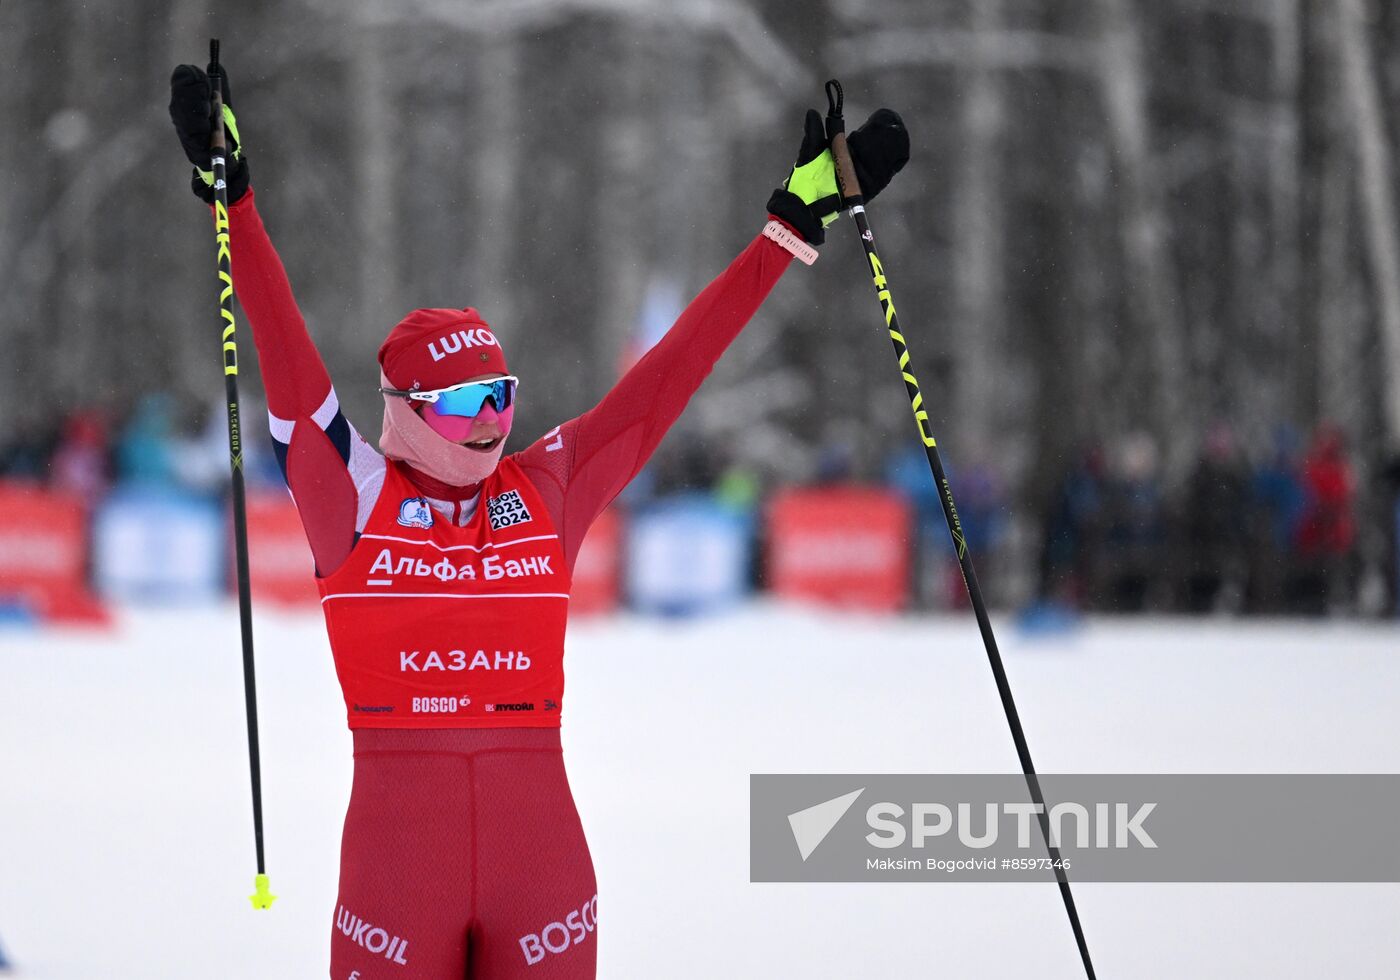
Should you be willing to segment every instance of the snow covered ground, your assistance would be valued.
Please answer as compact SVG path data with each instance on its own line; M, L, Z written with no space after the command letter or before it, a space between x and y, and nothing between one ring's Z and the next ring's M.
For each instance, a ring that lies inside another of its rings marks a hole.
M570 638L565 753L599 875L601 915L600 975L606 978L1076 977L1078 959L1054 886L1026 884L753 885L747 882L747 782L750 772L1016 771L1015 755L971 618L868 619L756 604L705 622L669 623L625 617L576 623ZM271 913L253 913L247 901L253 870L236 613L231 607L195 611L124 611L115 634L0 631L0 938L26 980L114 978L305 978L326 976L340 826L350 782L350 742L319 616L261 614L257 622L269 871L280 899ZM1000 627L1009 672L1039 769L1049 772L1400 772L1400 628L1324 624L1098 620L1071 637L1029 638ZM1102 978L1400 977L1400 885L1077 885L1074 890Z

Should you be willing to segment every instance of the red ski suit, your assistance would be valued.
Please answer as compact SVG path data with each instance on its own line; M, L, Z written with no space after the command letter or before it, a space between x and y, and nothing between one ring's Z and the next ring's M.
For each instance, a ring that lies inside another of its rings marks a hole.
M482 485L453 488L379 454L346 421L249 192L230 208L232 262L236 292L251 325L267 392L274 446L310 542L355 746L354 782L343 835L340 892L332 933L331 977L499 980L503 978L590 978L595 975L597 896L592 864L564 772L558 730L563 701L562 653L570 570L589 525L638 472L724 350L746 324L792 259L787 251L761 234L691 303L665 337L589 412L568 421L503 462Z

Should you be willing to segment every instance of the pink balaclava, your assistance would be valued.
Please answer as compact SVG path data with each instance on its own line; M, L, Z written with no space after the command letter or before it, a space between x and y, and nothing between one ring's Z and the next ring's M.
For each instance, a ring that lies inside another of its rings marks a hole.
M378 351L382 386L402 390L430 390L447 387L481 375L509 373L501 346L489 326L474 309L416 309L395 326ZM429 423L404 398L385 395L385 412L380 447L387 457L400 460L438 481L454 487L465 487L481 482L496 469L513 416L513 405L495 416L504 438L488 452L457 444L450 440L464 438L470 429L470 420L438 416Z

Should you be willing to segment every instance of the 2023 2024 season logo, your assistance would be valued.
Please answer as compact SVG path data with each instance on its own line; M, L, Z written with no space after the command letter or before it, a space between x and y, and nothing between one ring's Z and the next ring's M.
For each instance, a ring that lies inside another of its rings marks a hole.
M487 510L492 530L498 530L532 521L532 516L517 490L509 490L497 496L489 498L487 502Z

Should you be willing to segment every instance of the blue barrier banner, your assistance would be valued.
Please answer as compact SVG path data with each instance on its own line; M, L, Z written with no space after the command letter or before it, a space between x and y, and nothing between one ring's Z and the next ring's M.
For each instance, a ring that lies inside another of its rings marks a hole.
M630 604L638 610L663 615L697 615L735 603L750 591L750 573L754 531L753 515L717 503L707 495L688 493L636 509L632 516L627 537L627 593Z
M226 523L222 509L214 500L167 489L135 488L119 490L108 497L95 513L92 526L95 586L102 595L116 600L141 603L178 604L216 601L226 593Z

